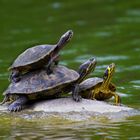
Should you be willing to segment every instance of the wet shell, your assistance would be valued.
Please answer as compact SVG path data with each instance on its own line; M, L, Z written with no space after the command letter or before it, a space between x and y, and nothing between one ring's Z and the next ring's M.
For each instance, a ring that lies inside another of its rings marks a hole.
M83 91L93 89L97 84L101 84L103 82L103 78L95 77L93 78L89 78L85 80L81 83L80 84L80 91ZM111 83L110 82L109 88L111 91L115 91L116 89L115 85Z
M35 46L26 50L21 54L20 54L9 69L11 70L13 69L17 69L21 70L26 69L33 69L38 68L45 64L47 60L48 61L49 61L51 53L52 52L54 51L57 46L58 45L38 45L40 46Z
M29 73L25 75L23 75L22 80L17 83L11 83L8 88L4 93L4 95L9 94L22 94L26 95L33 94L31 95L38 94L43 94L44 96L51 95L55 94L56 92L60 92L71 83L76 81L79 77L79 74L75 71L66 67L62 66L59 65L54 68L54 74L47 75L46 71L45 69L39 70Z

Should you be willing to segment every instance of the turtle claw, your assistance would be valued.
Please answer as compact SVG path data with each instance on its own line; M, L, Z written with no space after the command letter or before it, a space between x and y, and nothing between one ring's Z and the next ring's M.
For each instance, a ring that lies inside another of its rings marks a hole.
M21 105L16 103L17 104L11 104L8 108L9 111L12 112L19 112L22 108L22 106Z
M122 104L121 103L117 103L114 105L118 106L122 106Z
M17 106L16 111L14 112L19 112L22 108L22 106Z
M73 100L77 102L80 102L82 99L83 98L79 95L73 95Z

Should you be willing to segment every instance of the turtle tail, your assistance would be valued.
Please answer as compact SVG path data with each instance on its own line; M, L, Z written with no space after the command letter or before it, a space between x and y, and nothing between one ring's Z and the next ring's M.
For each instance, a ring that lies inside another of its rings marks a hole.
M6 102L7 102L9 98L7 97L9 96L5 96L2 102L0 102L0 105L2 105Z

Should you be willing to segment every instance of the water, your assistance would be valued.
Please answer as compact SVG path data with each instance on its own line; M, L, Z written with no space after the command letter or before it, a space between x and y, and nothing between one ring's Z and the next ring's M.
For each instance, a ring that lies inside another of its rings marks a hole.
M123 0L103 0L69 1L60 0L62 1L41 0L43 1L31 0L26 1L24 0L15 0L11 1L7 0L0 0L0 69L0 84L1 82L0 90L1 94L5 90L9 83L7 79L9 74L7 69L16 57L18 55L27 48L38 44L42 44L46 43L51 44L57 42L59 36L69 29L74 30L74 36L71 42L62 50L61 63L74 69L77 69L79 65L87 59L95 55L98 61L96 70L89 76L102 76L105 68L109 64L113 62L116 64L116 73L114 74L113 81L117 86L117 91L127 96L122 96L122 103L128 106L138 109L140 108L140 101L139 103L140 95L139 91L140 89L140 62L139 64L140 56L140 46L139 48L140 40L140 12L139 8L140 4L139 0L127 0L127 2ZM31 119L29 120L25 118L16 117L12 114L0 113L0 139L24 139L22 140L31 139L114 139L140 139L140 117L136 116L127 118L118 122L112 122L103 118L103 119L96 118L91 121L75 122L60 119L56 118L45 121L44 119Z

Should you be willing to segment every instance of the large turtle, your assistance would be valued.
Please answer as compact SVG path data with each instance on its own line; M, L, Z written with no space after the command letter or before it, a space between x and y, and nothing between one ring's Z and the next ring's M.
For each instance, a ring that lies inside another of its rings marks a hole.
M114 96L115 97L115 101L116 105L119 105L120 103L120 99L119 95L117 95L115 91L116 91L116 88L114 84L112 83L111 82L112 76L115 70L115 64L113 63L111 64L106 68L103 78L96 77L92 78L89 78L80 83L75 90L75 93L76 91L78 95L79 93L83 98L90 99L105 100L110 98Z
M75 101L79 101L81 100L81 96L80 96L73 91L75 91L74 88L77 87L80 82L94 69L96 64L96 60L93 58L91 58L80 66L78 72L75 71L63 66L57 65L54 69L52 74L48 75L44 69L33 71L22 76L21 80L19 82L15 83L11 83L7 89L3 94L5 97L1 104L4 104L5 102L10 103L8 110L13 111L18 111L22 109L23 105L25 105L27 102L28 101L36 99L41 99L39 98L45 99L46 97L60 93L67 92L65 93L72 91L73 98Z
M10 70L12 71L10 77L11 80L15 82L18 82L20 80L20 76L21 74L32 70L42 68L40 67L46 66L47 70L48 75L49 74L54 70L51 67L52 62L55 62L55 64L58 64L58 52L69 42L73 35L73 31L72 30L68 30L67 32L63 34L57 44L53 45L49 45L47 44L35 46L30 48L26 50L21 54L18 56L9 69Z

